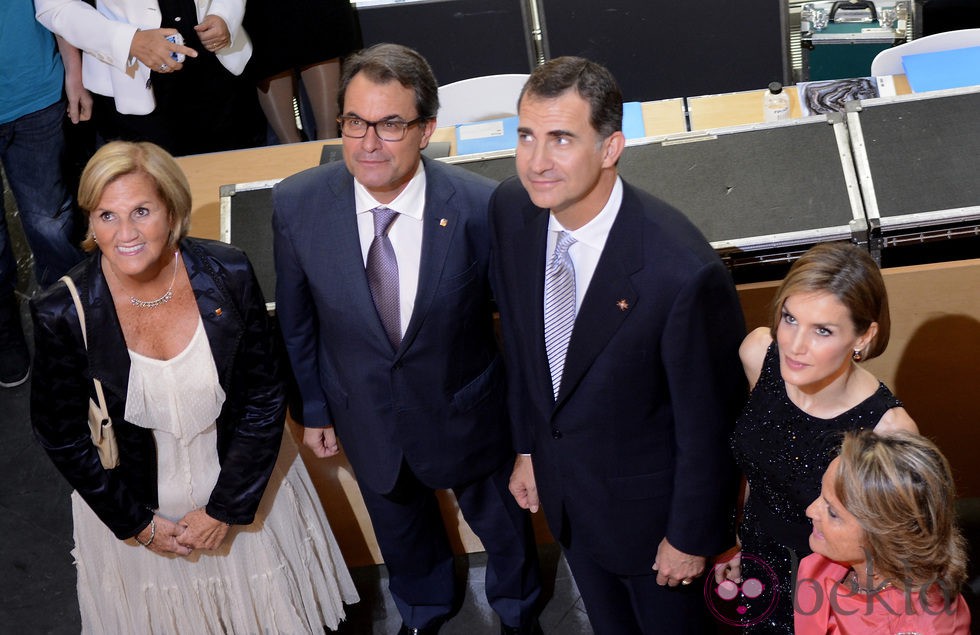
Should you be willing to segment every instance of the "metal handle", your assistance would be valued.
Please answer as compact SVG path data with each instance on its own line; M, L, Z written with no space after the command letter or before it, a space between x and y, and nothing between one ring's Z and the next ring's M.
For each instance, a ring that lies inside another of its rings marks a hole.
M837 10L842 8L846 11L861 9L870 9L871 21L877 21L877 14L874 2L869 0L838 0L833 3L829 16L829 21L834 23Z

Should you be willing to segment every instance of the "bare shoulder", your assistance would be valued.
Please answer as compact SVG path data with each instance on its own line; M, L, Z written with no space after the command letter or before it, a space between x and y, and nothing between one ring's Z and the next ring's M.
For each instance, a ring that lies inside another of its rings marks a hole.
M874 429L875 432L885 434L897 432L919 433L918 427L907 411L902 407L897 407L887 410Z
M750 384L750 388L754 386L760 377L766 353L772 342L769 327L760 327L751 331L745 338L739 348L739 354L745 374Z

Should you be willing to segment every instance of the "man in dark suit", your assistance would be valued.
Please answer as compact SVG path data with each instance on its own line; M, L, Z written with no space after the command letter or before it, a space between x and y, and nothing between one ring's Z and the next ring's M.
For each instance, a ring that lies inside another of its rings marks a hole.
M580 58L562 57L550 61L532 73L520 97L516 163L519 178L503 182L491 202L494 286L500 311L511 387L510 404L518 455L510 486L520 505L536 512L540 498L552 532L562 545L596 634L701 633L705 616L702 584L693 582L705 571L708 558L732 546L731 519L735 480L727 440L745 389L737 351L745 330L737 296L725 267L697 229L677 210L620 180L616 166L624 147L621 94L611 74L604 67Z
M435 633L454 606L453 559L434 489L451 488L465 517L488 551L486 593L506 633L537 633L536 604L541 589L529 513L519 508L507 490L513 452L505 403L505 380L494 337L488 276L489 254L487 207L494 183L464 170L420 157L436 125L438 88L428 63L412 49L388 44L361 51L345 61L340 91L344 162L324 165L287 178L274 189L274 228L278 316L303 401L306 444L321 458L337 454L340 439L356 474L389 574L389 587L403 620L402 633Z

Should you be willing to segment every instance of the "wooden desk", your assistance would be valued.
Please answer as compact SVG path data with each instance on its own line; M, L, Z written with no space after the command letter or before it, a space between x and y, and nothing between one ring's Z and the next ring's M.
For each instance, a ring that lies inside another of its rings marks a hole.
M762 123L764 89L761 90L691 97L687 98L688 112L692 130L701 130ZM793 85L783 88L790 97L791 105L790 114L791 118L802 117L797 87ZM904 75L893 76L897 95L911 93L907 79Z
M675 98L649 102L643 102L641 106L645 132L646 136L660 136L686 132L687 131L684 107L684 100L680 98Z
M692 130L700 130L763 123L763 98L768 89L692 97L687 98L688 112ZM790 98L790 117L795 118L801 117L801 112L798 94L795 86L789 86L784 89Z
M902 74L892 76L895 84L896 94L902 95L903 94L910 94L913 92L908 82L906 75Z
M219 189L223 185L284 178L301 170L318 165L323 142L307 142L180 157L176 160L189 179L192 199L191 235L219 240L220 209L219 204Z

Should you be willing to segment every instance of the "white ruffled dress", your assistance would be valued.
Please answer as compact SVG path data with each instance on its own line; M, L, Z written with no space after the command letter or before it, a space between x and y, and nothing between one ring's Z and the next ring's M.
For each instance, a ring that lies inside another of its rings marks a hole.
M303 634L321 632L324 625L334 630L344 617L344 603L357 602L358 596L307 471L287 429L273 474L252 525L232 527L220 550L195 552L187 558L162 556L140 546L133 540L119 541L75 492L72 496L75 547L73 551L78 575L78 594L83 633L125 634L166 633ZM157 449L160 515L176 521L192 510L206 505L219 473L215 422L225 398L203 326L200 322L190 344L178 356L164 362L132 352L126 420L153 431Z

